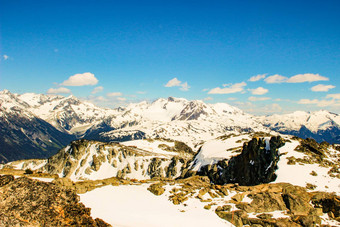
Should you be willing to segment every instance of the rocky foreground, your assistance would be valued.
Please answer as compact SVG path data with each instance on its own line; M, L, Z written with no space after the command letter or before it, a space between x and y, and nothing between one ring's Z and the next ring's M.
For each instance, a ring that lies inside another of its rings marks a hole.
M90 212L90 208L86 208L83 204L79 202L79 196L72 190L63 189L52 183L42 182L37 180L33 180L26 177L15 178L11 175L0 176L0 220L1 226L90 226L101 227L112 226L99 219L92 219Z
M145 206L154 207L159 211L159 201L163 201L167 209L162 208L161 215L171 210L171 219L185 216L192 220L193 211L200 213L193 218L205 220L206 215L224 225L247 226L340 226L340 146L289 136L277 136L264 133L227 135L204 143L196 154L182 142L166 139L156 139L138 140L121 143L107 143L84 140L74 141L49 159L17 161L1 166L0 174L44 178L51 179L51 183L40 182L26 178L1 177L0 188L0 213L0 223L8 223L7 226L18 225L36 226L45 225L68 225L107 226L104 222L98 219L93 220L90 216L90 210L79 202L78 194L86 206L91 207L93 215L115 226L122 216L114 217L105 211L114 209L127 217L118 224L125 226L149 226L164 220L155 219L155 210L141 214ZM138 214L135 219L142 217L150 222L139 222L129 223L132 214ZM115 199L103 205L110 197ZM131 211L138 203L139 209ZM158 202L151 206L152 199ZM175 224L166 226L179 226Z

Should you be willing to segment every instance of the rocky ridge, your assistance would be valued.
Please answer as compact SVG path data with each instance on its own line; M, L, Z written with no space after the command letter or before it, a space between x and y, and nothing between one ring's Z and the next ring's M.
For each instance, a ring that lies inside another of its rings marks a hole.
M180 142L172 142L160 141L159 144L160 153L155 153L132 146L127 146L116 143L106 143L86 140L84 139L78 141L74 141L68 146L47 160L47 164L39 170L51 174L57 174L61 177L65 177L74 180L101 179L111 177L145 179L156 177L162 177L175 178L180 176L183 168L193 155L191 149L185 146L179 146Z

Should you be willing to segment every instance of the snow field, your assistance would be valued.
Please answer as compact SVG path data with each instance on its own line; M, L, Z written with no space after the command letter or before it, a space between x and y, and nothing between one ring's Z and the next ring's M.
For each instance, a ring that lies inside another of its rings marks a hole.
M197 199L189 199L186 203L187 206L181 205L175 205L170 201L168 199L168 194L166 193L157 197L147 190L148 184L137 186L133 185L107 186L93 190L84 194L80 194L80 199L87 207L91 207L91 213L94 218L98 217L111 224L114 226L129 227L159 227L188 226L203 227L210 226L219 227L232 226L230 223L221 219L213 212L202 208L202 203Z
M282 155L278 164L278 170L276 171L277 179L273 182L276 183L285 182L304 187L306 187L306 184L309 183L317 186L314 191L336 192L335 193L340 196L340 178L329 177L328 172L331 168L321 167L317 164L306 164L302 165L297 163L294 165L287 165L288 159L286 158L293 156L296 158L303 158L305 155L302 153L293 150L299 145L299 141L292 140L291 144L288 142L282 147L278 149ZM317 172L317 176L312 176L311 173L313 171Z

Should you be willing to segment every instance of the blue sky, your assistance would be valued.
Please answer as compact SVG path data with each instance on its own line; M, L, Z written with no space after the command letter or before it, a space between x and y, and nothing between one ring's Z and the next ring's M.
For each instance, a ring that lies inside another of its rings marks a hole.
M326 109L340 114L340 1L175 1L34 1L0 0L0 90L7 89L15 93L29 92L51 94L74 95L102 106L115 107L126 103L171 96L205 100L210 103L226 102L254 114L266 114L291 112L297 110L311 110Z

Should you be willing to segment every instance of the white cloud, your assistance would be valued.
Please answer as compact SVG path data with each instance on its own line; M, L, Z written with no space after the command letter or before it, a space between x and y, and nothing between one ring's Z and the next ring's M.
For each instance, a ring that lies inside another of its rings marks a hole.
M80 86L91 85L95 85L98 83L98 79L92 73L86 72L87 73L80 74L76 74L72 76L70 76L68 80L64 81L61 85L66 86Z
M271 99L268 97L256 97L252 96L247 99L250 101L263 101Z
M120 92L113 92L105 94L109 97L118 97L124 95Z
M290 102L292 101L288 99L284 99L278 98L273 101L282 102Z
M107 99L106 98L102 96L97 96L99 97L95 97L95 100L102 101L107 101Z
M317 99L312 99L314 100L306 99L301 99L297 102L300 104L316 104L320 101Z
M269 90L262 87L259 87L255 89L249 89L253 95L263 95L267 93L268 91Z
M180 90L184 91L188 91L190 87L187 83L187 82L183 83L179 86L181 86Z
M168 82L165 86L166 87L181 87L180 90L184 91L188 91L190 87L187 82L182 83L182 82L175 77L176 78L174 78L169 81Z
M181 81L179 81L176 77L174 78L169 81L168 82L165 86L165 87L169 87L180 86L181 85Z
M265 82L269 84L276 83L281 83L286 82L288 78L277 74L270 76L263 80L265 81Z
M242 92L244 91L244 88L247 84L244 82L240 82L242 83L238 83L231 85L228 86L230 87L226 87L222 88L218 87L212 89L207 93L210 94L228 94Z
M202 100L206 101L210 101L214 99L211 97L207 97Z
M108 99L102 96L94 96L90 95L86 100L91 102L93 103L104 102L108 101Z
M9 56L5 54L4 56L3 54L3 59L6 60L10 59L9 58Z
M60 88L51 88L46 92L49 94L67 94L71 93L70 89L62 87L58 87Z
M311 90L315 92L326 92L330 90L331 89L335 88L335 86L331 85L327 85L319 84L317 85L312 87Z
M101 86L97 86L99 87L94 88L92 92L90 93L95 94L99 92L103 91L104 88Z
M248 81L253 82L258 81L265 78L267 74L261 74L254 76L249 79Z
M322 75L316 74L307 73L305 74L300 74L290 77L287 81L287 83L301 83L306 82L323 81L328 81L329 79L329 78L321 76Z
M340 104L340 103L337 103L334 99L330 100L324 100L312 99L314 100L306 99L301 99L297 102L300 104L309 105L317 105L319 107L336 106L334 105L339 106Z
M283 109L282 108L279 104L273 103L265 106L264 107L262 110L263 112L268 113L273 113L282 112Z
M227 98L229 99L227 100L234 101L238 99L234 97L230 97L231 98Z
M328 99L328 98L340 100L340 93L336 93L338 94L329 94L325 97Z
M122 97L117 97L117 100L120 101L126 101L126 98Z
M146 94L148 92L144 91L138 91L135 93L140 94Z

